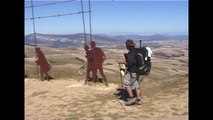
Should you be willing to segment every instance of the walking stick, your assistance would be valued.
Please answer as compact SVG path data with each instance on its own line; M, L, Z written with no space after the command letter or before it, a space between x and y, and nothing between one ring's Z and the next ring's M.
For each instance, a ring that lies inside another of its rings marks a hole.
M120 62L119 64L119 69L121 81L121 90L124 88L123 87L123 80L122 82L123 78L120 70L121 69ZM124 104L122 104L119 100L117 96L116 96L118 100L125 112L126 112L126 108L125 108ZM122 91L122 97L124 97L124 92L122 90L121 93Z

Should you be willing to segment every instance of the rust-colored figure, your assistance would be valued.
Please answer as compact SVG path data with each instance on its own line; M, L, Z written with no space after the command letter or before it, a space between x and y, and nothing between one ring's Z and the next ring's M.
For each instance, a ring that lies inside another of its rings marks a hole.
M93 66L92 70L93 78L94 83L97 79L97 71L98 69L104 81L106 86L108 86L107 80L105 74L104 76L102 64L106 58L105 54L104 53L101 48L96 47L96 43L93 41L90 42L92 52Z
M51 66L47 60L43 53L39 47L36 47L35 49L37 56L38 60L34 61L40 66L40 79L42 80L49 79L47 80L54 79L48 75L48 73L51 69Z
M89 50L89 46L87 45L85 45L84 48L86 52L86 56L85 56L87 59L87 70L85 82L86 85L90 77L90 73L92 70L93 63L92 56L92 52L93 51Z

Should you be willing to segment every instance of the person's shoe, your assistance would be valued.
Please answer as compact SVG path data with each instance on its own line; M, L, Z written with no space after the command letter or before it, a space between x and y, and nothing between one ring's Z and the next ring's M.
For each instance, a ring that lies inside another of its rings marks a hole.
M48 78L49 77L44 77L43 80L47 80Z
M136 99L136 103L137 105L141 105L142 103L141 99Z
M136 103L136 98L129 98L127 102L124 104L127 106L132 105Z
M55 79L53 77L49 76L47 76L47 80Z
M46 80L50 81L51 79L55 79L54 78L48 75L45 79Z

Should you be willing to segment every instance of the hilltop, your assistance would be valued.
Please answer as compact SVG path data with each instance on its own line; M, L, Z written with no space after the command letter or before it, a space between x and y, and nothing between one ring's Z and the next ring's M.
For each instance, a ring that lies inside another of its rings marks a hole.
M123 48L123 44L125 41L125 40L130 38L136 40L136 41L138 44L140 39L141 41L142 39L143 43L154 41L173 41L171 40L180 41L184 41L188 40L188 35L182 34L174 35L166 34L162 34L142 35L136 35L132 34L120 35L113 35L99 34L96 34L92 35L92 40L96 41L97 44L101 46L115 48ZM83 33L69 34L46 34L36 33L36 40L37 44L41 45L45 45L53 47L63 47L78 46L82 46L85 44L85 40L88 44L90 40L90 35L88 34L87 33L85 37ZM34 34L30 34L25 36L25 44L30 45L34 45L35 43Z
M25 74L29 77L25 79L25 119L30 120L38 119L45 120L55 120L92 119L90 120L97 119L112 120L116 119L129 120L141 120L139 119L148 120L188 120L188 41L170 40L155 40L143 42L152 47L153 51L152 64L152 69L150 75L145 78L140 85L141 90L143 97L143 103L140 107L139 105L125 107L127 114L124 110L121 105L124 101L117 99L114 94L119 86L121 81L119 73L119 68L117 62L118 59L123 59L123 53L128 51L126 51L125 47L118 48L104 47L98 44L98 46L102 47L108 59L104 63L104 71L109 81L109 87L107 87L101 83L89 83L89 85L83 85L85 76L83 72L79 75L79 68L86 63L85 54L83 47L76 47L74 46L57 48L44 45L39 45L52 65L53 69L50 73L55 79L51 81L41 81L37 79L35 60L34 46L25 45Z

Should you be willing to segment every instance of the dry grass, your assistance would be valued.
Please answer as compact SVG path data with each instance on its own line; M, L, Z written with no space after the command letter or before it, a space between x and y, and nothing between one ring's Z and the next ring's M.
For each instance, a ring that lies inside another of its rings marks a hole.
M104 62L104 71L109 82L109 87L107 87L102 83L94 83L90 82L86 86L84 83L85 75L78 75L78 69L84 64L75 57L84 58L84 53L83 49L68 48L58 49L45 47L45 49L48 53L47 56L50 60L53 68L50 73L50 74L56 78L52 81L40 81L36 79L36 66L34 62L35 59L31 53L27 53L33 48L27 47L29 51L25 51L27 55L32 56L25 59L25 72L29 74L29 78L25 79L25 116L26 120L105 120L141 120L139 119L148 120L188 120L188 57L186 45L182 43L174 45L168 43L162 44L164 47L152 49L157 53L153 55L151 74L145 78L141 83L140 86L143 98L143 105L139 106L136 105L132 106L126 106L125 108L127 112L125 112L121 105L125 102L118 100L114 94L119 86L121 80L117 60L122 59L123 55L120 54L126 50L105 49L106 54L108 59ZM163 57L158 54L157 50L166 54L170 56ZM175 56L181 53L184 53L184 56Z

